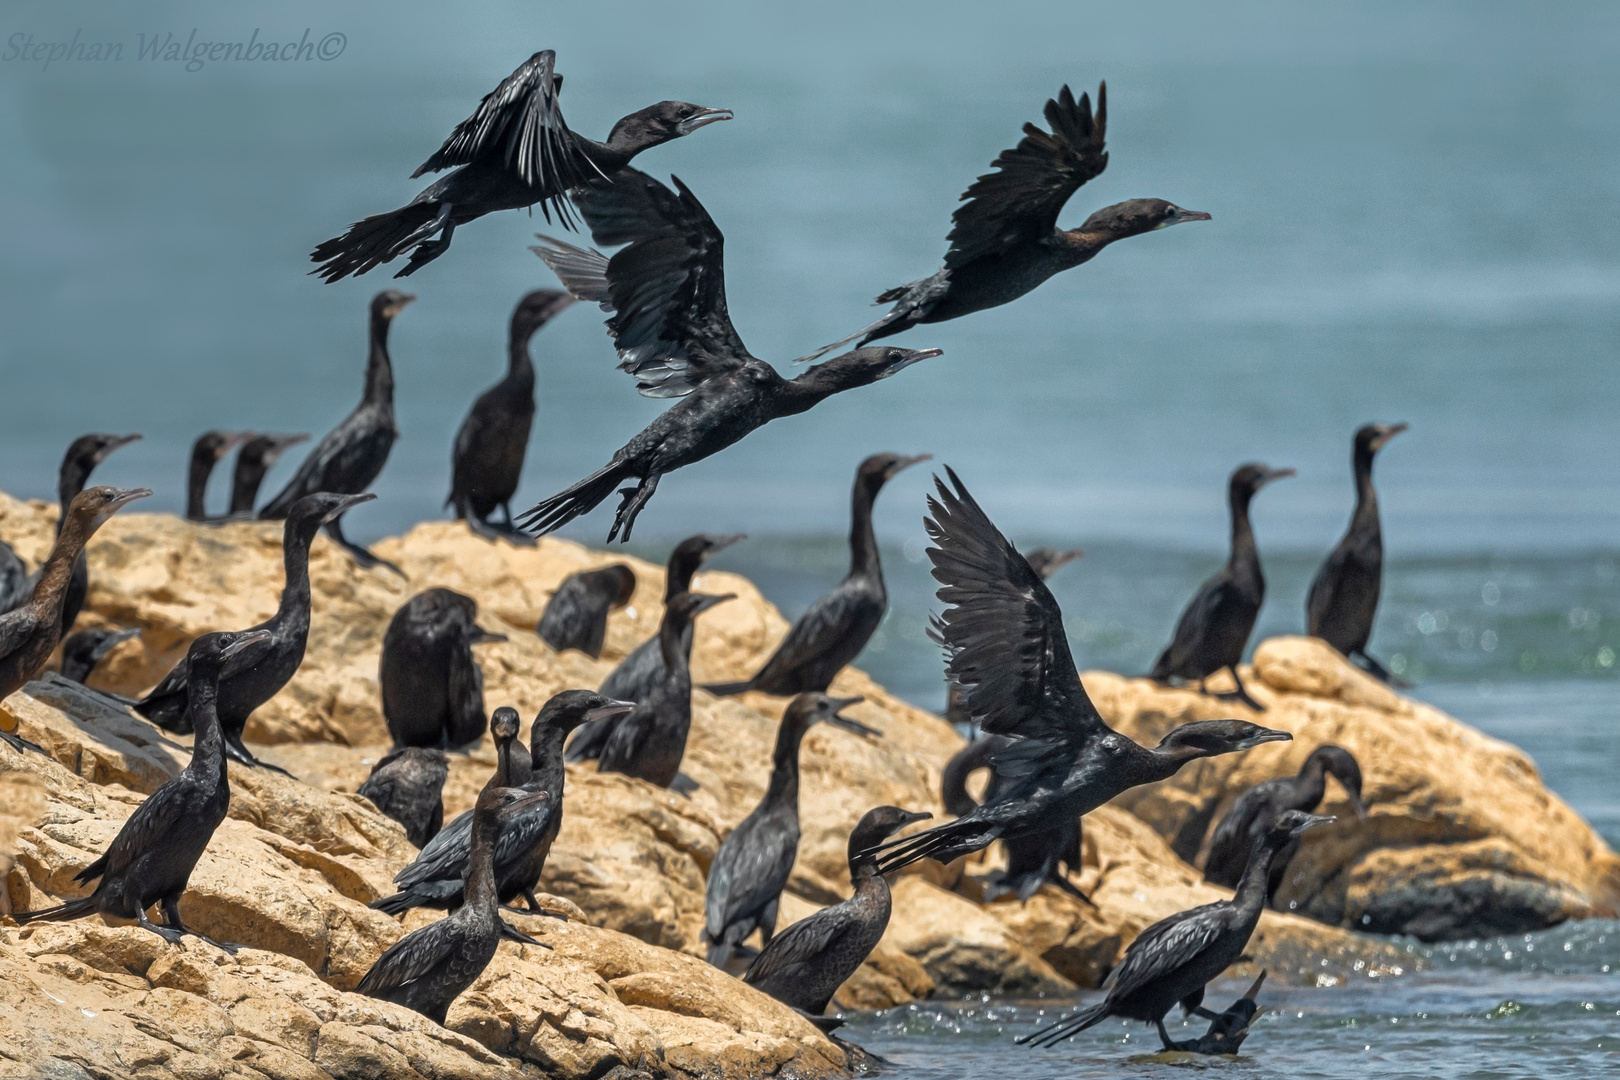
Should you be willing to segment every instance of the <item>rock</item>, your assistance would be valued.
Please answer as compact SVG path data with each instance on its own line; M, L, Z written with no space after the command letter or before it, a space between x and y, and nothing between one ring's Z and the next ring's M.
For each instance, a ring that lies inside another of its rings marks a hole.
M1027 951L1015 936L980 905L912 874L899 877L892 888L894 912L883 942L919 961L934 984L963 992L986 991L1009 996L1034 997L1072 992L1076 984L1060 974L1036 954Z

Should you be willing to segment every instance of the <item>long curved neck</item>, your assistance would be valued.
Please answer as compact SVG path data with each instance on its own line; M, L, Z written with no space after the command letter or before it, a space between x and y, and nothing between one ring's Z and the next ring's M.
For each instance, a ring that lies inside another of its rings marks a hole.
M239 459L234 473L230 509L231 514L251 511L259 487L268 469L259 458L245 462Z
M564 744L568 733L559 725L550 723L537 726L531 735L532 774L525 787L547 791L551 796L554 806L560 810L565 777Z
M370 347L363 399L365 403L392 406L394 387L394 380L387 343L390 319L380 313L373 313L371 317L370 334Z
M659 640L661 655L664 662L666 674L672 676L689 677L688 669L689 659L687 649L690 640L687 634L690 624L690 619L676 618L667 614L660 625Z
M49 615L50 621L59 621L61 609L74 567L94 529L80 517L65 515L55 543L40 571L40 576L31 595L30 601L42 616Z
M529 342L538 327L530 325L514 325L509 336L509 362L508 377L533 381L534 375L533 363L529 351Z
M215 464L215 459L210 452L193 453L188 471L187 506L186 517L192 520L201 520L206 516L204 507L207 483Z
M799 786L799 752L805 730L798 724L785 719L779 729L773 755L773 767L764 801L772 805L790 805L797 812Z
M1250 580L1251 584L1264 588L1258 552L1249 516L1250 492L1233 493L1230 499L1231 523L1231 548L1228 565L1234 573Z
M882 578L881 561L872 522L873 508L879 487L866 482L863 478L857 481L852 497L852 522L849 540L851 552L850 576L862 575L875 578L881 583Z
M493 918L498 901L495 884L495 850L499 827L495 811L475 809L471 842L469 850L463 905L470 909L470 914Z
M286 527L284 534L284 567L285 581L276 618L283 619L296 616L300 611L307 622L311 599L311 587L309 573L309 559L314 530L301 522L299 527Z
M834 394L861 385L860 381L851 378L849 373L835 369L834 362L830 361L815 366L791 380L782 380L773 397L772 414L779 417L805 412Z
M1357 496L1357 502L1353 520L1354 526L1364 530L1369 528L1375 532L1379 529L1379 514L1376 492L1373 484L1372 473L1374 453L1370 450L1364 450L1358 447L1353 458L1353 467Z
M1325 779L1326 764L1321 758L1311 757L1305 764L1298 775L1299 786L1297 792L1301 800L1308 804L1294 808L1310 811L1317 807L1325 795L1326 789Z
M1269 884L1270 868L1278 849L1263 837L1256 843L1235 893L1233 903L1240 916L1251 925L1256 922L1265 903Z
M71 501L85 488L92 468L87 467L77 461L65 462L59 474L59 514L56 525L57 536L61 535L68 520Z
M223 775L226 768L222 727L218 716L217 703L219 683L218 672L200 679L193 677L187 680L187 710L192 719L196 733L192 760L188 766L198 776Z

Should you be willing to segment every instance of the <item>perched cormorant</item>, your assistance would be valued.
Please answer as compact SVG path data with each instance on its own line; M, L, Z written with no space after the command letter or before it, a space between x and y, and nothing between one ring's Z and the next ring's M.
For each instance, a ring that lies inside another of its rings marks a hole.
M1324 745L1311 752L1296 776L1275 778L1255 785L1241 794L1214 830L1204 868L1205 881L1233 888L1241 878L1257 836L1284 810L1315 811L1325 797L1325 774L1332 774L1344 787L1358 820L1367 816L1361 795L1362 777L1358 763L1349 752L1337 746ZM1267 894L1268 900L1274 896L1298 847L1296 843L1275 854Z
M576 297L597 302L613 315L606 321L624 370L634 376L644 397L685 397L623 446L604 468L525 512L519 523L544 534L593 509L627 481L640 481L625 490L608 538L628 540L636 517L654 493L661 476L725 449L773 419L804 412L834 394L874 383L941 351L877 348L856 350L816 365L790 381L747 351L730 319L725 298L722 234L696 197L676 178L677 193L637 170L626 170L611 184L592 184L574 198L600 245L628 244L610 258L542 236L535 249Z
M888 885L870 852L905 825L932 817L928 812L909 812L889 805L867 811L853 830L848 841L848 857L853 897L825 908L792 925L771 940L743 975L743 981L794 1008L826 1032L838 1027L842 1021L823 1016L834 993L858 969L882 937L890 918L891 900Z
M1307 633L1322 639L1348 658L1359 657L1369 672L1386 683L1401 682L1367 651L1380 594L1383 551L1376 493L1372 481L1373 456L1409 425L1405 423L1372 423L1359 428L1353 439L1353 469L1358 499L1347 532L1322 565L1312 583L1307 598Z
M24 603L32 586L32 581L24 563L9 544L0 539L0 614L9 611Z
M889 453L871 455L859 464L853 487L850 539L851 560L849 573L833 590L816 600L792 626L773 654L750 680L708 685L703 688L716 695L730 695L752 690L783 696L813 691L825 691L838 673L858 656L880 624L887 609L887 595L872 518L875 499L888 480L909 466L931 459L931 455L905 456Z
M630 703L618 702L588 691L576 690L559 693L545 704L531 729L532 775L521 784L523 790L544 793L549 799L521 812L503 813L503 828L495 859L499 899L504 905L522 895L532 912L546 914L534 895L549 851L561 825L565 777L562 746L567 734L583 722L629 711ZM470 811L452 820L423 849L417 859L393 878L401 891L372 902L371 907L394 915L418 906L445 908L460 905L472 825Z
M198 437L193 445L188 466L186 519L201 522L209 520L205 507L207 483L216 465L229 451L253 438L254 432L231 432L220 430L211 430Z
M618 700L638 701L648 696L663 679L665 673L659 632L636 647L608 676L598 689L605 695ZM675 596L690 590L694 575L707 559L726 547L747 537L743 534L725 536L699 534L685 539L672 550L667 563L664 601L666 605ZM598 759L617 720L588 724L569 742L567 761ZM693 625L689 622L683 635L681 647L683 655L690 659Z
M366 490L382 471L398 433L394 416L394 377L387 344L390 323L416 297L388 289L374 297L370 306L370 349L362 400L356 409L318 443L283 490L259 511L260 520L284 519L297 499L316 493L357 494ZM398 567L371 554L366 548L349 542L343 535L340 515L326 524L327 533L366 569L381 564L404 576Z
M285 582L277 612L270 619L252 628L270 631L269 639L234 656L221 675L218 709L224 735L226 755L243 764L286 771L260 761L242 744L242 733L250 714L276 694L296 674L306 649L310 624L311 591L308 567L310 545L321 526L353 506L374 499L375 495L319 493L299 498L286 517L283 540ZM194 723L187 708L188 660L183 659L132 708L160 727L181 734L192 732Z
M1173 1041L1167 1049L1206 1055L1237 1054L1250 1031L1250 1026L1254 1018L1261 1010L1257 1003L1257 998L1266 976L1264 969L1243 996L1214 1018L1205 1034L1195 1039Z
M234 466L229 514L251 516L258 491L264 477L287 449L308 440L308 433L257 435L242 446L238 452Z
M732 955L757 927L766 946L775 932L780 897L795 861L800 835L798 808L800 743L810 727L821 720L858 734L877 735L876 730L839 714L842 709L864 700L860 697L831 698L820 692L804 692L790 702L779 725L768 786L761 801L722 842L707 875L704 938L709 963L723 969Z
M861 337L861 345L909 329L913 324L941 322L1009 302L1026 294L1056 274L1089 261L1113 242L1185 222L1212 220L1209 213L1186 210L1162 199L1133 199L1096 211L1076 230L1057 229L1057 218L1072 194L1106 168L1106 83L1100 85L1095 118L1086 93L1076 102L1067 84L1044 108L1050 134L1027 122L1021 142L991 163L996 171L982 175L961 195L962 206L955 211L943 268L929 277L890 289L876 297L876 304L894 303L894 308L875 323L803 359L813 359Z
M43 671L62 635L64 622L62 612L77 564L90 537L112 514L131 501L151 495L151 489L98 486L81 491L72 499L63 517L63 525L24 604L0 616L0 701L16 691ZM17 721L0 711L0 739L17 749L39 748L13 734Z
M402 208L356 222L344 235L319 244L310 258L321 265L315 270L327 283L364 273L416 246L409 261L396 277L407 276L446 251L456 227L492 212L540 205L547 221L554 210L563 225L573 227L567 193L594 177L612 178L641 152L733 116L730 110L707 108L677 101L664 101L625 116L614 125L605 144L586 139L567 128L557 101L563 77L554 73L555 51L537 51L483 99L475 112L455 128L443 145L412 174L412 178L458 166Z
M418 594L396 611L385 633L379 664L379 681L383 714L396 746L460 748L480 740L486 729L482 674L470 648L475 644L506 641L506 636L486 631L477 624L477 604L471 598L447 589L435 588Z
M1293 468L1275 469L1254 462L1239 467L1230 477L1228 495L1231 519L1231 551L1226 565L1202 585L1182 614L1172 640L1159 657L1149 677L1157 681L1197 680L1202 688L1207 677L1224 668L1231 672L1237 691L1215 695L1224 699L1238 700L1259 712L1265 708L1249 696L1236 671L1263 602L1265 584L1258 552L1249 518L1249 502L1265 484L1294 475Z
M409 842L420 849L440 831L443 823L442 790L448 775L448 758L441 749L408 746L394 748L375 764L357 793L368 799L384 814L404 826Z
M464 887L466 901L446 917L410 933L386 949L356 987L356 992L409 1007L442 1026L450 1003L477 979L494 955L506 928L497 911L496 872L497 847L507 818L542 806L550 799L545 792L487 785L480 793L472 814Z
M100 877L93 893L50 909L12 915L20 923L69 920L97 912L134 921L175 944L187 933L234 952L236 947L217 943L184 927L177 906L196 865L228 809L230 796L222 733L216 707L221 673L232 657L270 637L267 632L257 629L230 633L210 633L199 638L188 650L187 663L194 676L190 684L191 708L198 730L191 761L137 806L104 854L78 873L73 880L83 884ZM161 904L166 925L156 926L147 917L146 908Z
M628 565L615 564L595 570L578 572L566 578L552 595L536 627L536 634L555 651L575 649L594 659L598 658L603 645L609 613L628 604L635 590L636 580L634 572Z
M500 706L490 716L490 732L496 749L498 786L523 786L529 782L533 774L533 759L530 751L518 738L521 720L517 710L510 706Z
M1214 1020L1219 1014L1202 1007L1205 986L1240 958L1264 908L1266 882L1272 857L1290 841L1312 827L1335 819L1285 810L1257 840L1247 869L1232 900L1219 901L1174 914L1144 929L1126 950L1125 957L1110 975L1105 1001L1016 1040L1038 1046L1055 1044L1113 1015L1155 1024L1166 1050L1179 1049L1166 1032L1162 1018L1178 1003L1188 1013Z
M946 469L954 491L936 477L937 498L931 497L925 527L936 546L927 549L946 610L935 618L933 632L945 647L950 678L961 686L972 717L985 733L1011 735L1015 741L992 758L1000 783L996 798L957 820L887 844L878 859L885 874L924 857L946 862L1007 837L1056 830L1134 786L1166 779L1191 760L1242 750L1264 742L1287 740L1292 736L1238 720L1192 721L1169 732L1155 749L1145 748L1108 727L1086 695L1070 652L1060 610L1048 587L987 517L952 470Z
M464 519L475 533L491 541L499 534L523 545L533 545L534 538L513 526L510 500L517 490L526 453L535 406L535 372L528 348L529 339L541 327L576 300L569 293L544 288L530 292L521 299L513 313L509 332L509 368L505 377L478 397L456 435L452 459L452 487L445 504L454 508L456 519ZM497 507L504 509L505 526L498 529L487 520Z
M734 598L735 594L710 595L687 592L668 601L660 628L660 646L665 669L663 678L614 728L598 759L598 771L623 773L641 778L660 787L669 787L676 780L690 728L692 687L686 650L682 647L688 627L704 610Z
M63 642L60 675L83 685L98 663L118 645L124 641L140 636L140 628L128 628L115 630L110 628L90 628L76 633Z

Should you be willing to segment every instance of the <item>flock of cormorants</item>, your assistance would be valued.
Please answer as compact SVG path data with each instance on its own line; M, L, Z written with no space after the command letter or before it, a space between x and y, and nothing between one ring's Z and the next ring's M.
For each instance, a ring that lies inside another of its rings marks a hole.
M1055 225L1071 194L1106 168L1106 87L1076 100L1067 86L1044 108L1049 131L1034 125L963 193L940 271L879 295L894 307L875 323L802 359L815 360L859 338L861 345L787 378L746 350L727 313L720 229L679 178L669 187L629 165L638 154L733 114L669 100L623 117L602 143L574 134L562 120L553 52L541 51L500 84L413 175L453 169L403 208L363 220L313 252L328 283L410 254L401 277L446 253L455 227L497 210L535 206L571 229L579 218L611 256L547 237L535 249L567 288L526 294L512 315L508 375L478 398L455 439L449 507L482 538L528 544L621 492L608 540L625 539L664 475L729 447L757 428L940 354L871 342L1013 300L1120 239L1211 216L1150 198L1099 209L1076 230ZM1014 548L950 467L928 500L929 557L943 607L928 631L945 652L950 720L977 735L944 771L942 798L952 820L897 837L928 814L887 806L866 812L848 838L852 896L776 933L780 900L798 849L799 746L812 725L824 722L868 739L882 734L841 714L859 699L828 697L828 686L870 640L888 606L871 508L887 480L929 456L880 453L861 461L853 486L849 575L809 608L752 678L702 688L717 696L755 691L792 698L782 716L763 800L724 840L709 871L703 937L710 960L832 1031L841 1021L825 1014L834 993L874 949L890 917L887 875L925 857L947 863L1003 841L1008 860L987 891L1026 899L1048 883L1090 903L1067 875L1079 871L1082 816L1132 787L1169 778L1189 762L1292 737L1236 718L1184 723L1148 748L1109 728L1083 688L1047 576L1082 552ZM421 905L450 912L387 949L357 988L443 1021L449 1004L481 974L502 937L538 944L499 914L521 896L529 913L547 914L536 894L562 819L567 760L685 792L697 785L680 770L692 717L691 654L695 619L731 597L691 591L703 561L744 537L700 534L671 551L659 631L622 660L597 691L566 690L545 703L522 745L518 713L502 706L487 721L474 645L505 638L479 627L473 600L441 588L412 597L389 622L379 668L382 708L394 745L359 790L403 826L420 853L373 908L396 914ZM322 528L362 565L397 569L343 536L342 514L365 500L396 439L388 330L414 296L387 289L371 301L369 353L361 404L312 449L285 488L254 512L258 485L278 457L308 436L211 431L196 440L187 474L187 517L199 522L284 518L285 584L276 614L255 628L205 634L151 691L128 705L163 730L195 736L191 763L138 806L106 852L76 877L94 891L18 922L102 914L133 920L174 942L187 933L177 907L193 869L229 806L228 760L269 769L241 741L246 719L290 681L304 657L310 626L309 546ZM1203 1007L1204 987L1239 957L1306 830L1334 819L1314 815L1332 774L1363 816L1360 766L1343 748L1320 746L1296 777L1270 780L1243 792L1214 831L1205 874L1235 897L1172 915L1140 933L1110 977L1104 1001L1018 1040L1047 1046L1113 1015L1154 1024L1167 1050L1233 1054L1247 1035L1264 975L1225 1013ZM535 407L530 337L578 298L600 304L621 365L644 396L681 398L592 475L514 518L512 509ZM87 435L71 444L60 471L58 538L34 574L0 540L0 697L40 675L60 643L62 675L80 680L132 630L72 630L89 586L84 544L115 511L151 490L87 485L94 466L137 436ZM1216 695L1263 714L1236 674L1265 592L1248 506L1259 489L1293 471L1246 463L1230 477L1231 557L1191 600L1149 677L1199 687L1224 670L1236 687ZM1354 437L1355 515L1310 588L1307 629L1384 680L1394 678L1367 651L1383 567L1372 458L1405 424L1367 424ZM630 566L613 565L568 577L553 594L535 632L554 649L600 655L609 612L628 603L637 582ZM491 731L498 765L470 811L443 823L447 753L475 746ZM229 511L210 517L203 503L210 472L237 450ZM1212 1021L1205 1036L1176 1043L1162 1021L1175 1005ZM970 774L992 771L978 800L967 791ZM0 731L13 748L40 751L14 731Z

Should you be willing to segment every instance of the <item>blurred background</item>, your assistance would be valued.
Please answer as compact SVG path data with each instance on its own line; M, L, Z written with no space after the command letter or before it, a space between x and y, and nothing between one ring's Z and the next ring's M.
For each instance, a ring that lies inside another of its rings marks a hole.
M309 250L360 217L401 205L424 186L406 177L495 84L537 48L557 49L569 125L600 138L619 115L666 97L735 109L736 119L659 150L641 164L686 179L727 234L730 309L751 350L779 365L872 319L871 296L937 268L957 197L1066 81L1078 92L1110 82L1109 170L1074 197L1061 225L1121 199L1157 195L1215 218L1123 244L1013 304L899 338L946 355L763 431L666 481L640 521L634 551L660 560L670 543L697 529L751 534L714 564L752 575L791 618L843 574L851 472L867 452L929 452L955 467L1014 541L1086 547L1088 556L1053 579L1081 665L1146 671L1193 590L1226 556L1225 478L1248 459L1300 471L1258 497L1254 517L1271 587L1256 637L1302 629L1305 585L1350 515L1349 436L1368 419L1409 421L1377 466L1387 554L1385 599L1372 649L1438 704L1527 748L1557 788L1617 841L1620 825L1607 733L1620 711L1620 364L1620 112L1620 9L1602 5L1063 3L596 3L149 4L143 9L59 2L7 4L0 41L0 401L0 489L51 498L62 449L85 430L145 433L96 475L159 489L150 509L181 510L188 444L207 427L324 433L359 400L368 301L400 263L330 287L307 275ZM502 373L509 310L524 291L556 282L526 247L545 221L510 211L458 230L452 251L403 284L421 298L393 327L400 443L349 535L365 541L445 513L451 437L474 396ZM539 405L520 506L590 473L663 406L633 393L590 306L578 305L535 337ZM894 603L861 664L922 706L942 703L940 658L921 633L932 598L920 525L928 470L918 467L892 483L877 508ZM203 41L344 39L332 60L183 66L136 59L138 35L193 32ZM67 40L123 42L121 62L44 64L6 58L9 42ZM600 544L611 516L605 507L564 534ZM265 481L268 496L293 473L301 447Z

